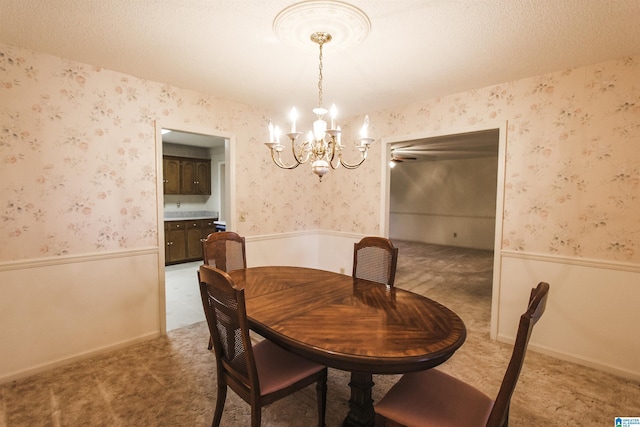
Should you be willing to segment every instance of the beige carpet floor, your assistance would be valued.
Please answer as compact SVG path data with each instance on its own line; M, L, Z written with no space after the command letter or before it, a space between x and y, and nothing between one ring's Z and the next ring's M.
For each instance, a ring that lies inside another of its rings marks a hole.
M170 331L167 336L105 355L75 363L0 386L0 427L12 426L208 426L211 422L216 394L214 357L206 348L208 334L204 321ZM489 340L492 252L401 242L395 242L400 249L396 286L417 292L443 303L462 317L468 329L468 339L453 357L439 368L471 383L489 395L495 396L510 356L511 346ZM640 416L640 383L529 351L512 403L510 426L613 426L615 416ZM311 387L263 409L263 426L309 427L316 424L315 389ZM349 390L347 373L330 368L328 386L327 427L339 426L348 409ZM233 393L229 391L222 426L249 426L249 407ZM374 400L378 400L399 377L375 375Z

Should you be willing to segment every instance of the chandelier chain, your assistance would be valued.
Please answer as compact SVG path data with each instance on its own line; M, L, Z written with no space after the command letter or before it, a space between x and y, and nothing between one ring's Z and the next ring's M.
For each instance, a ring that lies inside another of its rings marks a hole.
M319 43L319 79L318 83L319 95L319 108L322 108L323 103L322 94L323 90L322 92L323 86L322 88L323 78L323 66L322 62L323 56L323 43Z

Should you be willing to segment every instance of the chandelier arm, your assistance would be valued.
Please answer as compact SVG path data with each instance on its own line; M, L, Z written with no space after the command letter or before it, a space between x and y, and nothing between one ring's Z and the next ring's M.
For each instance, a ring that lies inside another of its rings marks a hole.
M338 160L338 163L334 165L334 159L336 156L336 144L335 139L334 141L332 137L332 141L330 143L330 149L331 149L328 163L329 163L330 167L335 170L336 169L340 166L340 162ZM338 149L338 157L340 157L340 153Z
M362 154L362 158L359 162L355 164L351 164L346 162L342 159L342 155L339 156L340 164L347 169L352 170L358 168L366 159L368 151L366 148Z
M279 167L283 169L287 169L289 170L297 168L300 164L303 164L296 158L295 157L296 163L288 166L283 163L279 151L278 153L275 149L275 148L270 150L271 152L271 156L274 163ZM276 155L277 152L277 156Z

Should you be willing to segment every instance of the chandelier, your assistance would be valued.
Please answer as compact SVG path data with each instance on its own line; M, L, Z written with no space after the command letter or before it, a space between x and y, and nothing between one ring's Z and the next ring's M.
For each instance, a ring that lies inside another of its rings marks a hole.
M355 144L357 149L360 153L360 160L353 164L344 161L342 156L344 147L341 141L341 131L340 126L336 126L336 120L337 110L334 104L328 112L323 106L322 101L323 66L322 61L322 53L323 45L332 39L331 34L324 32L316 32L311 35L310 39L319 45L319 78L318 82L319 98L318 107L312 110L316 117L313 126L313 130L309 132L306 141L297 140L303 133L296 131L297 110L293 107L290 113L291 131L285 135L290 139L294 162L286 165L281 158L281 154L285 147L280 141L280 128L274 127L270 119L268 124L269 140L265 145L269 148L273 162L279 167L285 169L293 169L302 164L310 163L313 173L319 176L320 182L325 174L331 169L337 169L340 165L349 170L358 168L366 159L370 145L375 139L368 137L369 117L365 116L363 125L360 132L360 137ZM329 111L331 119L329 129L324 117Z

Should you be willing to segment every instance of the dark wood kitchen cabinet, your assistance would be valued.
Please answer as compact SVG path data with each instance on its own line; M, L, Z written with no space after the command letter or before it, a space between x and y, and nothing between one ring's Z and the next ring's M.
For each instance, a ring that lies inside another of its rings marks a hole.
M185 220L165 221L164 229L165 231L165 265L202 260L203 253L202 242L211 233L216 231L214 222L218 218L207 218L205 219Z
M196 190L197 194L211 195L211 160L207 160L203 161L196 161L196 170L197 186Z
M180 160L176 158L164 156L163 159L163 184L164 194L180 194Z
M200 159L183 159L181 162L181 194L211 195L211 175L210 160Z
M187 259L187 245L186 247L187 238L184 221L169 221L165 223L165 263L167 264L181 262Z
M202 234L201 221L197 220L192 221L186 221L187 237L187 259L202 259L203 255Z
M163 176L164 194L204 195L211 195L211 163L210 159L200 159L170 156L163 156Z
M207 239L206 238L210 233L214 233L217 232L216 227L215 220L216 222L217 218L210 218L212 219L201 220L202 236L203 239Z

